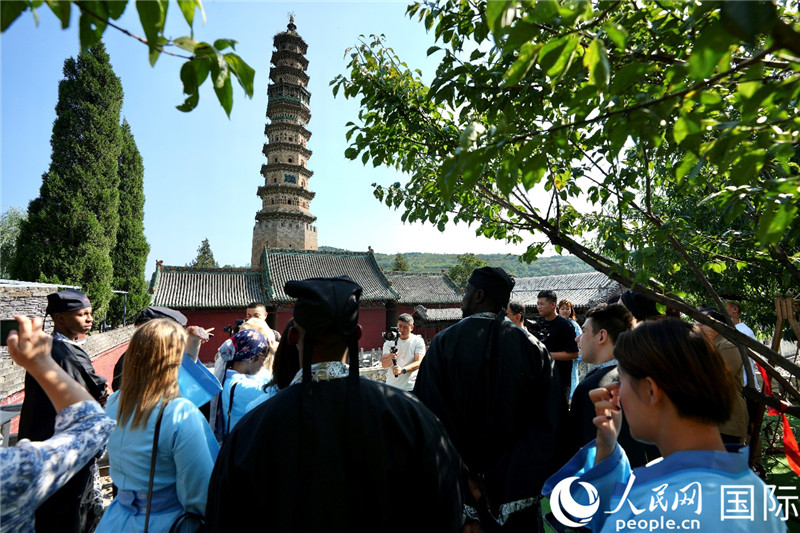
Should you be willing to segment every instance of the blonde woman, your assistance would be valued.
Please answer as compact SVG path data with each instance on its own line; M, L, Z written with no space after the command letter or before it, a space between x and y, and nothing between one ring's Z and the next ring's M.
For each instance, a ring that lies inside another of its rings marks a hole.
M106 413L118 423L108 442L110 474L118 492L98 526L97 531L119 533L145 531L146 521L150 532L166 532L181 514L188 512L204 515L208 483L219 448L204 417L191 401L181 397L177 380L186 341L186 333L178 323L167 319L157 319L140 326L132 337L124 363L122 388L109 398ZM162 409L149 517L146 516L151 461L156 423Z

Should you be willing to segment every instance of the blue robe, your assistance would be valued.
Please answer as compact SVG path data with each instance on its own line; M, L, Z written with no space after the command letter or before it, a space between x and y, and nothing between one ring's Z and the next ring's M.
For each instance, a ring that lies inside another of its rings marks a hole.
M232 430L240 419L249 411L249 405L255 400L265 395L264 386L267 382L270 376L263 377L258 375L249 375L227 369L221 396L222 404L222 410L224 427ZM233 396L233 404L232 409L230 404L231 396L231 388L236 385ZM228 417L230 407L230 425L228 425Z
M596 446L593 440L581 449L564 467L546 481L542 493L551 498L551 508L576 509L582 516L571 515L574 521L591 516L590 521L581 522L595 532L686 529L708 531L777 533L786 531L786 524L776 513L782 512L774 495L761 479L748 468L748 448L740 445L728 445L728 452L702 450L675 452L663 459L657 459L645 466L632 471L623 449L618 445L612 454L595 466ZM569 484L565 491L556 489L560 481ZM580 483L589 483L596 491L596 496L591 495L591 489ZM595 512L591 512L594 501L599 504ZM577 477L570 485L566 479ZM571 501L586 508L576 507Z
M175 519L186 510L205 515L208 484L219 449L206 420L197 408L186 398L175 398L166 406L161 424L155 472L149 529L153 533L166 532ZM108 532L117 533L144 531L145 513L154 429L160 405L152 411L145 428L130 429L130 423L117 426L111 435L107 446L110 466L109 473L119 492L106 511L97 529L98 533ZM116 419L119 393L115 393L109 400L106 410L109 417Z

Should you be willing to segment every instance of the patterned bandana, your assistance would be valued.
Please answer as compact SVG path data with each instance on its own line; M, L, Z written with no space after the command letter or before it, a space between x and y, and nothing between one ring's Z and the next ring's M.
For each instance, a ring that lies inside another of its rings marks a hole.
M244 361L252 359L263 352L269 346L266 339L259 331L252 329L239 331L230 338L234 348L234 352L231 360L236 361Z

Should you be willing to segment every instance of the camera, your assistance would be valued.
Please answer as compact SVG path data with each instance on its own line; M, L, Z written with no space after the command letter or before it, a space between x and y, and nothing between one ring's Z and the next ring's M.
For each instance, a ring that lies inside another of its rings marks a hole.
M392 355L393 364L396 365L397 364L396 359L398 351L397 345L400 338L400 334L397 327L390 327L387 331L382 333L383 340L390 342L394 341L394 346L390 347L390 352Z
M240 327L246 319L236 319L235 324L235 326L231 325L226 326L222 329L231 336L238 332Z
M397 327L390 327L387 331L382 333L382 336L385 341L395 341L395 342L399 339L400 335L399 331Z

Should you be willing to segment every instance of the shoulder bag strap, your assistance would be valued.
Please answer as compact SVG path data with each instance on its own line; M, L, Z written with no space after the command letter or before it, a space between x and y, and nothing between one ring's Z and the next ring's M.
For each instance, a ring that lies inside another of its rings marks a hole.
M154 480L154 474L155 470L159 436L160 432L160 427L165 407L170 402L166 402L161 405L157 418L154 432L153 443L151 458L150 473L146 506L146 515L144 529L144 533L148 533L150 511Z
M229 400L229 407L227 413L227 422L226 435L230 433L230 426L232 406L233 406L234 393L236 386L239 383L234 383L231 388Z

